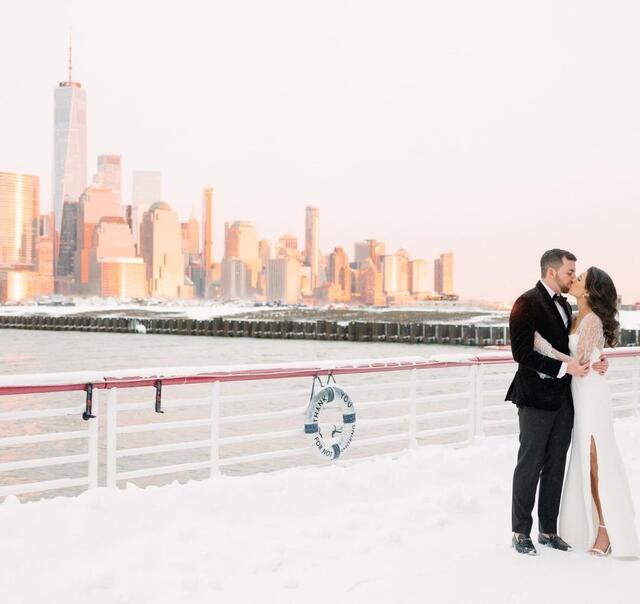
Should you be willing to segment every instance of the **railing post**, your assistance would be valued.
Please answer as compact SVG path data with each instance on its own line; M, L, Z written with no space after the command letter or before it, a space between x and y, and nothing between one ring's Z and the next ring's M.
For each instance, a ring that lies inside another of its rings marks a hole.
M92 409L92 413L96 417L89 420L88 433L88 488L93 489L98 487L98 472L99 462L98 457L99 453L98 440L99 424L98 426L99 416L99 390L93 391Z
M474 406L475 438L477 439L484 436L483 414L484 406L484 374L485 366L480 364L476 366L475 381L475 401Z
M471 366L470 375L469 415L468 434L469 443L472 444L478 437L483 436L482 415L483 417L483 395L482 391L483 385L482 381L483 366L478 363Z
M636 416L640 416L640 356L636 356L633 360L634 364L632 384L633 386L633 403L634 413Z
M408 449L416 449L418 445L416 436L417 428L417 369L410 370L409 385L409 436Z
M216 381L212 383L211 400L211 430L210 439L211 443L210 456L210 476L212 477L220 474L219 463L219 432L220 382Z
M106 486L109 488L117 488L117 482L116 478L117 468L117 459L116 455L117 445L117 388L110 388L108 396L107 405L106 439L107 443L106 478Z

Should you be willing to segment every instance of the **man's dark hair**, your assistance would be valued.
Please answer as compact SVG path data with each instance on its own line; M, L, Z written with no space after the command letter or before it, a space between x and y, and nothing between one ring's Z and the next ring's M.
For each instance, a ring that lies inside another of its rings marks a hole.
M576 256L570 252L562 249L555 248L545 252L540 259L541 276L544 280L547 274L547 270L550 266L556 270L562 265L565 258L570 261L577 261Z

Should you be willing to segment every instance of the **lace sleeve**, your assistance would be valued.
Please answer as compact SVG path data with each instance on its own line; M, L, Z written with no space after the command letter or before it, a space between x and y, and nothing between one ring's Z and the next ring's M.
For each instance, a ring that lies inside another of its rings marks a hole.
M581 363L590 362L594 350L602 351L605 346L605 340L602 323L599 317L595 313L591 313L584 317L578 328L579 337L578 344L578 357Z
M571 357L560 352L555 350L549 342L536 331L534 334L534 349L544 355L548 357L557 359L563 362L567 362L571 361Z

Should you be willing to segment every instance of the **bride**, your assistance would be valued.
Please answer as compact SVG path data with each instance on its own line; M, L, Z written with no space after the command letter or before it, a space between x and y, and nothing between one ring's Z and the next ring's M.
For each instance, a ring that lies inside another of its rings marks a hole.
M563 490L559 521L561 535L574 547L601 556L611 554L617 557L640 557L640 543L636 532L632 499L624 468L615 440L611 412L611 394L606 378L592 370L584 378L572 378L571 387L575 413L570 460ZM576 298L579 311L573 322L569 338L570 357L557 351L536 332L535 347L539 352L566 362L577 357L582 364L597 361L605 346L616 346L619 324L616 318L617 294L614 284L607 273L595 267L591 267L579 276L568 293Z

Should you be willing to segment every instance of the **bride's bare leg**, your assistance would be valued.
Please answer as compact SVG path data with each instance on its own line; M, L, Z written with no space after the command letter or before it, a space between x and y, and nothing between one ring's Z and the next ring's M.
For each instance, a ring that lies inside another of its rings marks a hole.
M590 458L590 468L591 490L596 507L599 519L599 525L606 525L601 505L598 486L598 469L597 450L594 438L591 435ZM602 551L606 551L610 542L606 528L600 527L593 547Z

